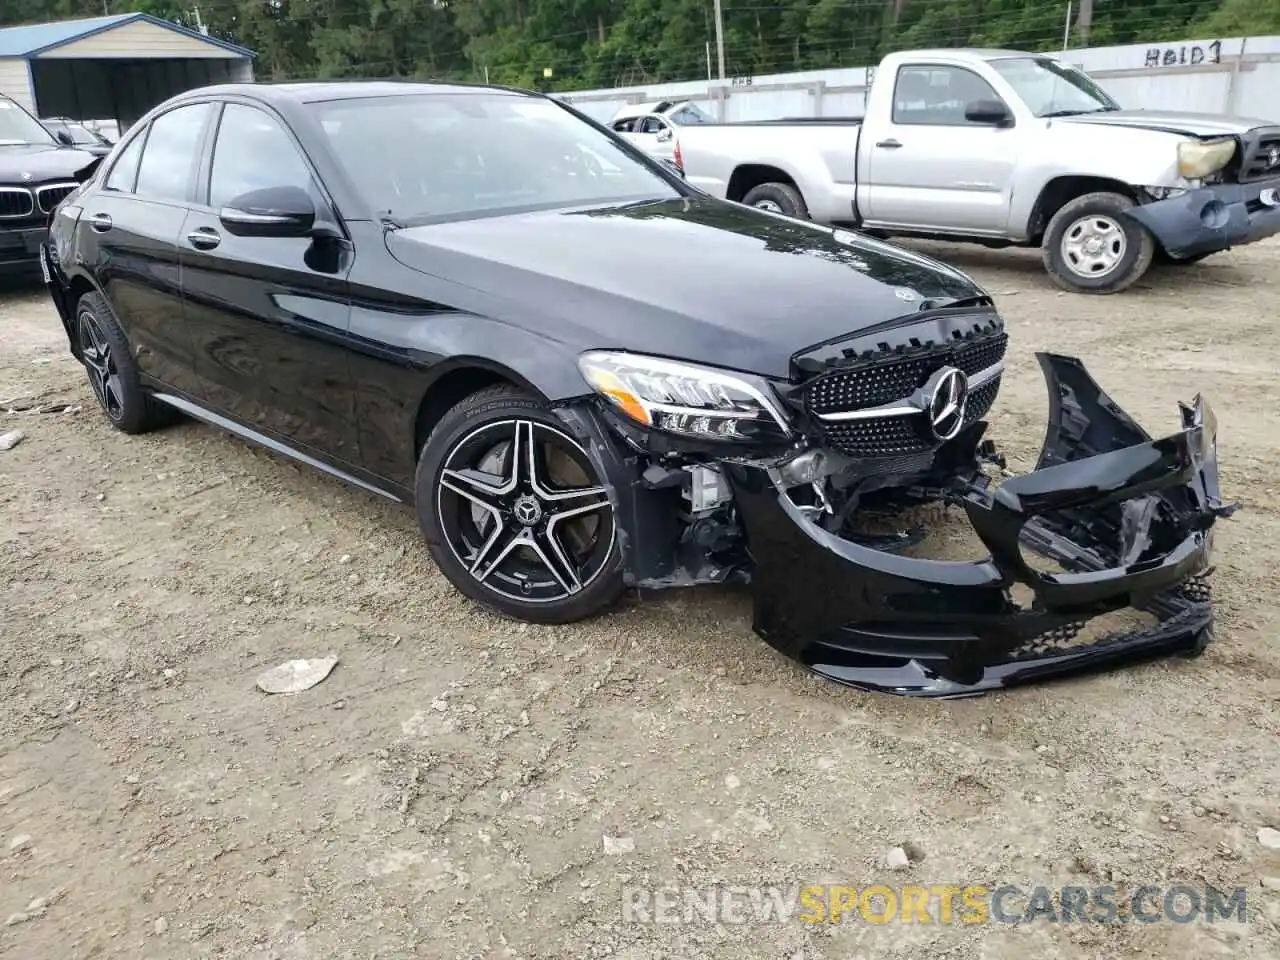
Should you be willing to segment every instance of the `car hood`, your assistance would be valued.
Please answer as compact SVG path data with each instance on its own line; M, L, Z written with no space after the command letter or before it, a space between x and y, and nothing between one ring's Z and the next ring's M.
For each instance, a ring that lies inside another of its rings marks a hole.
M0 144L0 183L24 185L57 180L72 180L78 171L99 159L84 150L51 144L28 144L6 145Z
M850 232L825 228L714 199L682 198L609 207L515 214L400 229L387 234L390 253L406 266L471 289L501 296L506 307L500 319L564 344L569 350L621 349L701 362L781 378L789 376L791 355L815 344L917 313L920 309L985 296L968 276L920 254Z
M1105 112L1062 118L1068 123L1083 123L1131 127L1198 137L1210 137L1230 135L1240 135L1259 127L1275 126L1273 122L1262 119L1180 111L1139 110L1135 109Z

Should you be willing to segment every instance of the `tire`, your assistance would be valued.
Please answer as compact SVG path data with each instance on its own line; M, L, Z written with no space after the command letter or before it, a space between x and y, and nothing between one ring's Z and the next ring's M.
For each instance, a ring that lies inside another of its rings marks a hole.
M756 186L745 195L742 202L746 205L768 210L798 219L809 219L807 207L800 191L790 184L778 182L770 182Z
M1099 192L1081 196L1065 204L1051 219L1042 241L1042 259L1046 270L1055 284L1068 291L1095 294L1118 293L1133 285L1151 266L1156 248L1153 237L1140 225L1123 214L1135 206L1134 200L1117 193Z
M621 551L612 502L585 450L544 403L511 386L500 385L477 392L453 407L433 429L421 452L414 482L417 516L431 556L448 580L463 594L502 615L518 620L546 624L570 623L597 614L615 603L623 591ZM517 437L521 470L512 473L512 443ZM531 461L524 454L531 448L537 452Z
M138 369L125 337L106 300L99 293L87 293L76 303L73 329L82 362L86 369L92 390L105 417L112 426L127 434L142 434L169 424L176 418L175 413L152 398L141 386Z

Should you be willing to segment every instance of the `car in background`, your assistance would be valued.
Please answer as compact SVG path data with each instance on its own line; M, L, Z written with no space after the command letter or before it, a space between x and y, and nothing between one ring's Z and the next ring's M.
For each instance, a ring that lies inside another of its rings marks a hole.
M674 161L677 142L677 130L683 126L716 123L713 118L691 101L657 101L653 102L627 105L619 109L607 126L650 155L669 162Z
M75 147L97 156L104 157L110 152L114 145L112 141L81 123L67 118L44 118L39 121L54 137L57 141L65 146Z
M0 275L34 275L40 268L40 246L46 237L51 214L61 200L77 188L81 179L90 175L101 159L88 152L62 143L18 103L0 95Z
M1220 251L1280 234L1280 124L1259 118L1124 108L1083 71L1047 55L1007 50L908 50L887 55L875 71L863 119L825 117L690 127L679 138L679 158L689 183L710 194L790 216L863 230L879 237L913 237L1039 248L1048 277L1064 290L1094 294L1118 293L1140 280L1154 262L1183 267Z
M1219 501L1214 414L1200 398L1182 408L1176 433L1153 440L1069 357L1042 355L1051 419L1038 470L992 482L1003 461L985 433L1006 365L1007 331L990 297L961 271L884 242L711 197L574 109L547 96L479 86L360 82L212 86L184 93L155 109L127 133L97 176L59 206L44 251L57 315L107 420L123 433L143 433L180 411L414 510L432 560L459 592L514 619L558 625L604 611L627 590L749 583L756 631L775 648L832 680L893 692L948 697L1158 655L1200 652L1211 636L1210 527L1230 510ZM904 555L918 540L917 506L961 509L991 555L968 563ZM1143 630L1091 639L1077 636L1089 619L1132 604L1152 614ZM1059 565L1044 573L1024 559L1026 550L1048 555Z

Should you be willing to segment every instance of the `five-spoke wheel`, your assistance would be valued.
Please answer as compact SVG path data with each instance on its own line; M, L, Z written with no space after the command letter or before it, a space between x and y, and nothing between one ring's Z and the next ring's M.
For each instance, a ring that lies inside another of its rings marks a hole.
M455 407L434 430L423 451L417 479L418 513L434 559L461 591L514 617L545 622L565 622L587 616L615 600L621 588L614 511L609 495L584 447L540 403L507 387L482 391Z
M121 380L111 346L92 311L82 304L77 318L82 360L87 370L91 387L107 417L114 422L119 422L124 416L124 404Z
M74 330L80 359L86 369L93 394L110 423L123 432L133 434L146 432L171 422L175 411L156 402L142 387L139 372L125 337L105 299L98 293L86 293L76 304Z

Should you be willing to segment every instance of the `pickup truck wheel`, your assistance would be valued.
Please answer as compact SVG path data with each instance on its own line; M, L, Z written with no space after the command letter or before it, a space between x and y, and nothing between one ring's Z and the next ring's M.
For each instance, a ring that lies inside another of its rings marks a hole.
M748 191L742 202L746 205L800 219L809 219L807 207L801 194L793 185L777 182L772 182L759 185Z
M1144 228L1123 214L1136 205L1130 198L1114 193L1099 192L1082 196L1064 205L1052 218L1043 238L1042 257L1045 268L1054 282L1064 289L1076 292L1100 294L1116 293L1128 288L1147 272L1152 263L1156 247L1154 239Z

